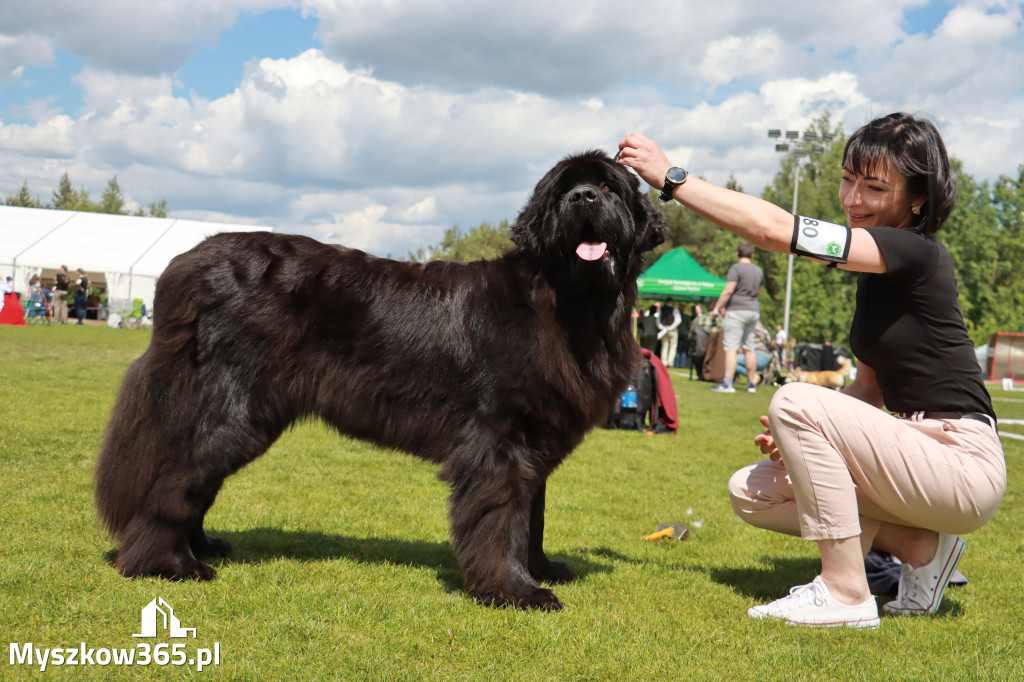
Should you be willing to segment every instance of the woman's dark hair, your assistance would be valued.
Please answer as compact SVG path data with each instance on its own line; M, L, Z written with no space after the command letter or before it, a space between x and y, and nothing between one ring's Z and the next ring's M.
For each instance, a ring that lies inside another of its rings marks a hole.
M952 211L957 195L958 188L944 143L938 130L932 123L905 113L895 113L876 119L857 130L847 142L843 157L843 166L859 174L867 174L876 167L888 165L906 178L910 195L928 197L919 214L914 216L914 226L929 234L937 233Z

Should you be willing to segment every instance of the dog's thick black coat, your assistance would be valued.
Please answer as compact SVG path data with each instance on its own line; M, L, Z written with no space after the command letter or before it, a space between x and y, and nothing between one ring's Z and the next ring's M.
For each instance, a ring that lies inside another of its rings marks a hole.
M297 236L268 233L218 234L174 259L157 282L152 344L128 371L112 414L96 471L96 500L102 522L121 541L116 565L123 575L210 579L215 571L196 557L229 554L229 544L206 536L202 523L225 478L262 454L296 420L317 416L343 433L406 451L441 465L440 477L450 485L450 522L455 555L473 596L485 603L557 610L561 601L536 581L563 582L575 577L566 565L549 561L542 550L546 479L594 426L604 422L637 362L638 349L630 328L642 253L663 241L664 219L640 190L638 179L602 152L594 151L564 158L541 179L513 227L514 250L495 261L402 263Z

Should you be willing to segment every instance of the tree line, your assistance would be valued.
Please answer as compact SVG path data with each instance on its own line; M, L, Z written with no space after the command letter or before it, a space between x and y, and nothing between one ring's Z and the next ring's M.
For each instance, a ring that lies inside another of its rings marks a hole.
M960 160L952 159L959 185L959 195L954 211L938 234L956 263L960 307L973 342L983 344L997 331L1024 332L1024 163L1015 177L1000 176L994 183L979 182L963 170ZM847 345L853 315L858 274L826 267L799 257L794 262L789 337L800 342L829 342ZM791 212L796 172L799 176L797 213L838 224L845 224L845 213L838 197L842 155L848 135L825 114L808 125L807 132L833 136L833 141L822 154L799 157L790 154L780 158L780 168L761 197ZM682 247L710 273L723 278L734 261L740 239L679 204L671 202L662 206L668 226L667 240L648 257L647 267L671 249ZM408 254L413 260L440 259L468 260L495 257L512 246L506 220L496 226L486 223L465 232L456 227L448 230L440 244ZM770 328L783 323L788 255L758 250L752 260L764 270L766 283L761 298L761 320ZM733 177L725 185L743 192ZM660 205L653 191L651 201Z
M17 193L8 195L4 199L4 205L31 208L37 208L135 216L164 218L168 217L167 202L163 200L152 202L145 208L140 207L130 213L126 207L127 201L122 192L116 175L110 179L99 201L92 200L89 193L84 187L74 189L68 174L64 173L61 177L57 187L52 193L50 202L45 203L33 196L26 180Z

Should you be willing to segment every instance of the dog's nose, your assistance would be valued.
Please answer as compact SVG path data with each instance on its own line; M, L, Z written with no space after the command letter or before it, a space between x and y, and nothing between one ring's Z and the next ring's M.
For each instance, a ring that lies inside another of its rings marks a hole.
M576 204L592 203L598 200L598 193L593 187L578 187L571 191L568 198L570 202Z

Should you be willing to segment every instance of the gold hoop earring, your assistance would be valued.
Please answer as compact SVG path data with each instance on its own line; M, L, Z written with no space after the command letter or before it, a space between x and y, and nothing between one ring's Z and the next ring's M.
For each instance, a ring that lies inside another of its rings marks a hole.
M920 215L921 213L921 205L913 205L913 203L910 207L911 212L915 215Z

